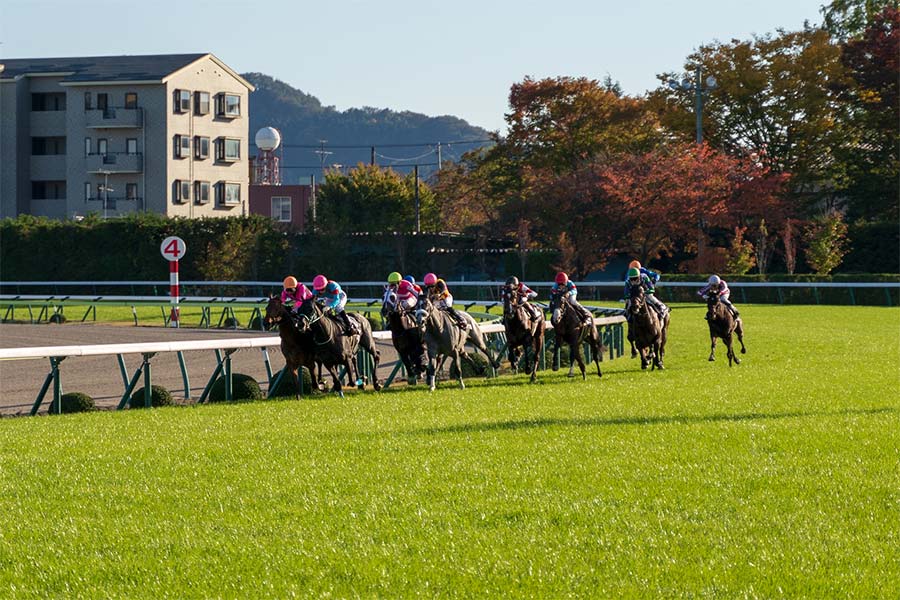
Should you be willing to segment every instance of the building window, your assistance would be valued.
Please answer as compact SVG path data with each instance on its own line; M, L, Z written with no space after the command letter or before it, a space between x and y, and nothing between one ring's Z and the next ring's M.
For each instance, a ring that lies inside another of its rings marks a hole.
M84 192L84 198L85 202L86 202L92 199L92 185L89 181L85 183Z
M89 156L91 154L92 146L91 138L86 136L85 141L85 156Z
M210 96L209 92L198 91L194 93L195 97L194 101L195 111L195 115L207 115L210 111Z
M217 160L221 161L230 162L236 161L240 159L240 146L241 140L237 138L219 138L217 141Z
M292 222L292 200L290 197L280 196L271 197L271 214L272 218L279 222Z
M174 99L175 103L174 108L174 112L179 113L185 113L190 111L191 97L191 91L178 89L174 93Z
M201 160L205 159L209 157L209 151L210 137L195 136L194 141L195 158Z
M217 195L217 200L220 205L233 205L240 204L240 183L221 182L218 184Z
M36 156L55 155L66 155L66 137L32 137L32 155Z
M97 141L97 154L104 155L108 154L108 140L100 137Z
M125 94L125 109L133 109L137 108L137 93L130 92Z
M174 135L174 158L186 158L190 157L190 137L185 135Z
M137 138L127 138L126 141L126 154L137 154Z
M240 116L240 95L224 93L217 94L217 116L231 118Z
M191 192L191 182L187 180L175 180L174 185L174 198L175 202L182 203L190 200Z
M49 199L66 199L66 181L32 181L32 199L40 200Z
M91 91L90 93L89 91L84 93L84 109L87 110L91 110L92 108L92 100Z
M126 183L125 196L127 200L133 200L137 199L137 183Z
M31 93L32 105L31 110L36 112L53 111L66 111L66 97L65 93Z
M97 109L99 110L106 111L108 108L108 93L97 93Z
M195 193L195 200L197 204L204 204L209 202L210 198L210 182L206 181L194 181Z

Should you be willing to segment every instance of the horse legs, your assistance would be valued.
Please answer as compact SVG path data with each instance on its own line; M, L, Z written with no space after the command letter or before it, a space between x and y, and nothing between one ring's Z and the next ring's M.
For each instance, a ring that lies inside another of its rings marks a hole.
M740 359L736 355L733 348L733 339L731 334L728 334L724 339L728 349L727 354L729 361L729 366L732 366L732 360L736 364L740 364Z
M581 344L576 342L575 344L571 345L571 354L578 363L583 380L586 380L586 365L585 365L581 349Z
M560 351L558 334L554 333L554 347L551 358L551 370L555 372L559 370L559 365L557 359Z
M741 353L744 354L746 353L746 349L744 345L743 336L743 331L742 322L739 318L736 322L735 332L737 336L741 346Z
M434 391L436 389L435 380L435 376L436 366L438 361L437 356L432 355L430 351L427 358L426 373L426 382L429 387L430 391Z
M708 359L711 362L715 361L715 352L717 341L716 336L712 333L710 333L711 345L711 351L710 355Z
M342 399L344 396L342 389L342 384L341 379L338 375L338 371L334 367L330 365L324 365L328 372L331 376L333 381L332 391L336 392Z
M465 389L465 385L463 380L461 359L460 356L460 351L454 352L453 360L456 366L458 373L458 378L460 389ZM464 354L464 355L473 365L474 363L471 358Z
M631 354L632 359L636 358L638 354L637 350L635 346L634 339L631 329L631 323L628 326L628 331L627 338L630 344Z
M519 358L517 348L508 342L507 354L513 373L516 374L518 373L518 364ZM527 360L527 347L525 350L526 362Z
M575 353L576 344L569 344L569 351L570 349L569 356L570 368L567 377L574 377Z

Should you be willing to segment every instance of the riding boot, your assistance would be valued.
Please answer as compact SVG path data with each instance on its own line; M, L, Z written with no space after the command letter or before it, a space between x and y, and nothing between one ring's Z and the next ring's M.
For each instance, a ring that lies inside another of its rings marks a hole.
M344 329L344 335L349 336L354 335L357 333L355 325L352 322L349 316L346 312L343 311L338 314Z
M740 318L740 314L738 310L733 306L732 307L731 305L730 310L734 319L736 320Z
M579 304L578 306L581 310L582 317L582 321L585 326L593 325L593 315L585 308Z
M458 311L452 307L447 307L446 309L449 314L456 320L457 324L461 330L465 331L467 328L467 322Z
M666 315L669 311L668 307L664 304L657 298L652 294L647 296L647 300L654 308L657 312L661 320L665 318Z

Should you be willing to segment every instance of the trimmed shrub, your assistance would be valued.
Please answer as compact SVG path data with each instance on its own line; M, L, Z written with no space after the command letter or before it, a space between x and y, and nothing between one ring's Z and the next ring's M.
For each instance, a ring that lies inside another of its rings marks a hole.
M269 395L271 397L293 397L297 395L297 389L293 378L288 373L279 381L277 387L274 388ZM304 395L308 395L317 391L313 386L311 377L309 371L304 367L300 368L301 373ZM282 371L273 374L273 381L277 380Z
M253 330L264 331L265 329L264 322L262 318L258 316L251 319L248 325L248 329Z
M477 366L477 369L473 369L472 365L464 359L461 359L462 373L462 378L483 377L490 375L490 366L487 360L482 354L470 351L469 355ZM458 372L454 361L447 361L450 363L449 372L449 379L458 379Z
M250 401L263 399L264 397L257 381L249 375L237 373L232 373L232 401ZM226 402L225 387L225 376L221 376L213 383L207 400L211 403L222 402Z
M60 399L61 409L61 413L65 414L84 412L88 412L96 410L94 399L90 396L86 394L77 392L63 394ZM58 414L57 404L55 400L50 403L49 414Z
M240 323L238 319L234 317L228 317L223 321L222 328L233 329L240 327Z
M164 387L156 385L151 385L151 407L169 406L174 404L174 400L170 392ZM145 408L144 392L145 388L143 387L134 392L129 400L129 408Z
M67 318L61 313L55 313L48 318L48 323L61 324L67 322Z

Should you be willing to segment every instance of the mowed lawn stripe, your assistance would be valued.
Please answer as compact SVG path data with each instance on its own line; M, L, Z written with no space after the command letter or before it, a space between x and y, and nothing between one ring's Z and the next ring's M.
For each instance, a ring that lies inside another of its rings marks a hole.
M635 360L603 362L605 377L584 382L546 371L535 386L518 377L472 382L463 392L446 383L434 394L412 389L314 399L1 420L0 429L0 595L14 597L102 597L473 596L833 596L894 597L900 585L900 402L897 398L900 310L875 308L745 306L748 352L742 365L729 368L720 343L718 362L710 363L702 308L678 307L674 312L666 372L641 372Z

